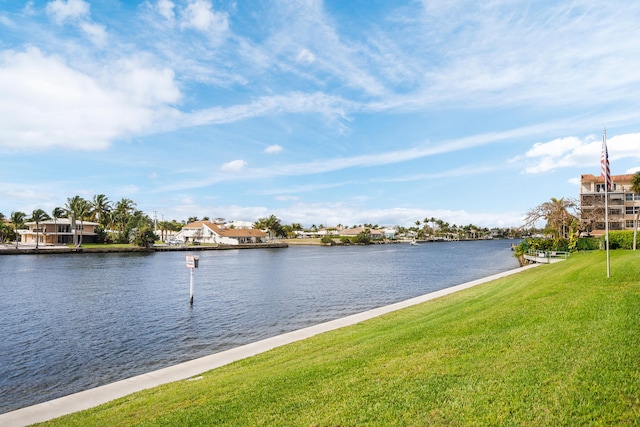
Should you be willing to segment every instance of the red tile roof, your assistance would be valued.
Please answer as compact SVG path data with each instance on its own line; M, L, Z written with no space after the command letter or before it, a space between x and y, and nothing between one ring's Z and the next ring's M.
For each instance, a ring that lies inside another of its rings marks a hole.
M234 238L249 237L266 237L267 234L257 229L248 229L230 228L220 225L215 224L209 221L197 221L186 225L184 228L195 229L199 229L205 226L213 231L217 234L224 237Z

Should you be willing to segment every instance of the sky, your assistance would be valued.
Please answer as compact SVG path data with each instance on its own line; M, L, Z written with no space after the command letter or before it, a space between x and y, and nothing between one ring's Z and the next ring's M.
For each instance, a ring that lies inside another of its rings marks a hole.
M577 198L580 174L600 175L600 158L605 127L612 175L640 171L640 2L618 1L406 1L354 0L350 1L104 0L0 0L0 212L7 216L13 211L51 210L76 194L88 199L103 193L113 202L127 197L152 218L181 221L193 216L252 221L274 214L285 224L320 225L411 225L431 216L458 225L474 224L485 227L520 227L526 211L554 197Z

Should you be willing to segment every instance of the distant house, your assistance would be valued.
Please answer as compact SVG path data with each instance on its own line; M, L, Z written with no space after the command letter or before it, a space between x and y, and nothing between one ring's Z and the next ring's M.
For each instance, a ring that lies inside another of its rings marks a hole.
M48 245L65 244L74 244L74 234L78 236L82 235L82 243L96 243L97 239L97 235L95 229L99 224L94 222L86 221L81 222L76 220L75 234L72 228L70 220L66 218L61 218L54 221L55 220L40 221L36 226L36 222L27 222L28 229L22 230L17 230L20 236L20 242L30 244L36 244L36 240L40 244Z
M236 228L232 228L221 224L217 224L207 221L197 221L186 225L175 237L177 239L182 239L185 243L192 242L234 245L249 243L262 243L267 239L267 234L258 229Z
M366 228L364 227L357 227L355 228L346 228L340 231L340 236L351 237L356 236L365 231L371 239L383 239L385 236L384 230Z
M391 240L395 239L396 231L394 228L386 228L382 230L382 231L386 239L391 239Z

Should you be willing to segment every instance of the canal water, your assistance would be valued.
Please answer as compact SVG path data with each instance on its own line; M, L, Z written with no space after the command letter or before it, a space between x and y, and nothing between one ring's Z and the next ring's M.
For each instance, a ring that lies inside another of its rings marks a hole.
M205 251L193 253L200 257L199 268L194 271L194 305L189 305L189 271L186 267L185 252L93 254L13 255L0 256L0 413L6 412L228 349L276 335L403 300L518 267L518 262L512 255L509 241L486 241L427 243L416 247L405 244L335 247L298 246L282 249Z

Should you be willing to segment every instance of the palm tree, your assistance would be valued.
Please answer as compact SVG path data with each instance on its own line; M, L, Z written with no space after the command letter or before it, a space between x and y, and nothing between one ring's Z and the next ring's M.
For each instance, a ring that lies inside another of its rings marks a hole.
M279 219L273 214L266 218L259 218L254 224L255 229L268 230L270 239L279 237L283 235L283 228Z
M120 201L116 202L115 208L113 212L112 221L117 225L119 234L121 240L124 234L126 225L130 217L134 213L136 204L131 200L123 197Z
M70 216L72 230L74 243L75 247L81 247L82 243L82 231L84 219L89 216L91 204L85 199L77 195L67 199L67 203L65 207L68 216ZM80 236L78 240L77 234L76 220L81 220Z
M636 194L640 194L640 172L636 172L632 179L631 187L631 191ZM636 215L634 223L633 249L635 252L636 248L638 222L640 214L640 208L636 208ZM635 195L634 198L635 200Z
M50 217L44 210L40 209L35 209L32 213L30 220L36 223L36 249L39 249L39 223L43 221L51 219L50 218Z
M57 220L57 219L62 217L66 214L65 213L64 209L60 207L57 207L52 210L51 215L54 221L54 223L56 238L55 240L56 244L59 243L58 235Z
M22 212L18 211L13 211L11 214L10 219L11 217L11 223L13 224L15 233L16 235L16 249L18 249L18 229L23 227L25 222L26 214Z
M4 243L4 240L6 236L5 229L5 216L4 214L0 212L0 243Z
M93 200L91 203L91 215L90 219L97 222L104 228L106 228L108 215L112 208L111 203L108 198L108 197L103 194L97 194L99 195L94 195Z

